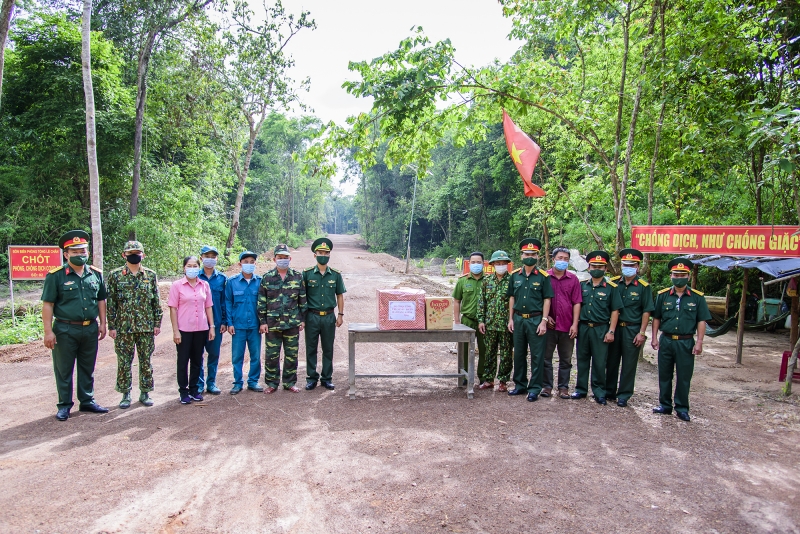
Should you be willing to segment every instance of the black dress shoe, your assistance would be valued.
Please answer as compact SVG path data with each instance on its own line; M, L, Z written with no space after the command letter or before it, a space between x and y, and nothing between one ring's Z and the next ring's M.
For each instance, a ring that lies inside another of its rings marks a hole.
M683 421L688 422L690 421L690 417L688 413L689 412L679 412L681 411L677 412L676 413L677 418Z
M527 397L527 401L532 402L534 402L538 400L538 395L534 393L528 393Z
M58 421L65 421L69 418L70 414L70 408L60 408L55 416Z
M330 381L321 381L322 386L323 386L328 390L334 390L335 388L334 384Z
M573 399L585 399L587 396L587 394L583 393L575 392L570 396L572 400Z
M527 394L527 390L520 388L516 388L508 392L508 395L511 396L523 395Z
M622 407L627 407L628 403L629 402L625 399L618 399L617 402L617 406Z
M307 381L306 386L305 384L305 389L310 391L311 390L315 389L317 385L317 382L315 381Z
M607 403L606 397L594 397L595 402L601 405L606 405Z
M672 409L665 408L664 406L660 406L653 408L652 411L655 414L659 414L668 415L672 413Z
M102 413L107 413L109 410L106 408L101 406L94 402L90 404L82 405L79 407L79 411L83 412Z

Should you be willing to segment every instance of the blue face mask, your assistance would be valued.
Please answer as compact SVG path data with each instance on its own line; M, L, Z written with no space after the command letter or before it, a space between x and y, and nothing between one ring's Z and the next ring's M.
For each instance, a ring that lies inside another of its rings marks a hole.
M217 264L217 259L215 258L203 258L202 262L203 262L204 267L209 268L214 268Z
M290 264L291 259L276 259L276 264L279 269L288 269Z
M186 277L190 279L196 279L200 272L200 268L194 267L187 267L185 270Z
M568 268L569 264L569 261L559 260L560 261L555 261L554 264L555 269L559 270L560 271L564 271Z
M477 275L483 272L483 263L479 264L475 263L477 264L470 264L470 272L473 274Z
M253 274L255 270L255 264L242 264L242 272L246 274Z
M633 267L622 267L621 271L623 276L627 278L634 277L637 273L637 268Z

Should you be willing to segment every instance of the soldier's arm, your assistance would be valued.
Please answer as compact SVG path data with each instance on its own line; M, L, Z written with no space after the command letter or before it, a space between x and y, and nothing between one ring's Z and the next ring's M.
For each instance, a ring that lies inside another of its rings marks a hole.
M152 288L151 305L153 316L154 328L159 329L160 331L163 317L163 311L161 307L159 289L157 275L153 271L152 278Z
M267 325L267 301L266 280L265 276L262 281L258 291L257 304L257 315L260 325Z
M307 309L306 286L301 275L300 280L300 284L298 301L298 305L300 312L300 319L302 323L305 323L305 318Z
M508 329L511 333L512 332L514 331L513 320L513 311L515 300L514 296L512 295L509 299L509 306L508 325Z
M42 313L41 313L45 335L44 336L44 343L45 347L52 350L54 347L56 342L56 338L52 330L53 314L54 303L52 302L43 301L42 306Z
M117 309L117 301L115 277L112 272L109 276L107 284L107 298L106 303L107 313L107 325L109 331L114 331L118 328L116 327Z
M100 322L98 330L98 339L102 340L106 335L107 331L106 300L99 300L97 304L98 304L98 309Z

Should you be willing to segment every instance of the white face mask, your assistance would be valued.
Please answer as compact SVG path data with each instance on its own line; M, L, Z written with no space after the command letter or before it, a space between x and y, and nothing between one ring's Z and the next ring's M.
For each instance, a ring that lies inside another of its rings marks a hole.
M506 273L508 269L508 265L496 265L495 268L495 272L498 274L502 275Z

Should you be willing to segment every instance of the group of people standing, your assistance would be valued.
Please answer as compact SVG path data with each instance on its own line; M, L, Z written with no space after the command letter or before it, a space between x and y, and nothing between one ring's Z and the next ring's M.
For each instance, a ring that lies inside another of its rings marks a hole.
M239 254L240 273L227 278L217 267L218 250L211 246L202 247L199 255L183 258L184 276L172 283L167 301L177 355L177 379L181 404L203 400L203 393L220 395L216 382L222 336L230 333L233 382L230 394L235 396L244 389L243 364L246 349L249 353L248 390L272 394L282 385L286 391L300 392L296 384L300 332L305 330L307 374L305 390L313 390L319 381L326 389L334 390L332 381L335 329L343 324L345 286L340 272L327 265L333 245L328 238L319 238L312 245L317 264L300 271L291 268L290 249L282 243L274 248L275 267L261 276L255 274L257 254L248 250ZM146 252L139 241L127 241L122 254L125 265L110 272L105 281L100 270L88 264L88 233L78 230L65 233L58 242L67 264L51 271L46 277L42 298L45 347L51 349L58 393L57 420L66 422L73 406L73 372L77 368L77 395L80 411L105 413L109 410L94 401L94 371L99 341L108 334L114 341L118 367L116 390L122 394L119 408L131 407L132 363L135 356L139 359L139 402L147 407L154 404L149 395L154 386L151 358L155 348L155 336L160 334L162 314L156 273L141 264ZM265 339L264 375L266 387L260 386L262 335ZM318 348L322 344L321 375L317 370ZM284 354L283 373L280 362L281 346Z
M561 399L585 399L591 389L595 401L602 406L613 400L619 407L626 407L633 393L639 354L647 338L648 327L652 317L652 347L658 351L659 405L653 408L653 413L670 414L674 411L680 420L689 421L689 392L695 356L701 354L706 322L711 319L703 293L687 287L693 263L683 257L669 261L672 285L654 294L648 283L638 276L643 254L634 248L620 250L621 275L608 279L607 272L611 258L607 252L599 250L587 253L589 279L583 282L569 270L570 250L557 246L552 252L553 268L546 270L537 267L541 245L539 239L527 238L520 243L521 268L508 272L511 257L503 250L494 251L488 262L490 269L484 269L484 256L480 251L470 254L468 273L459 278L453 292L457 321L477 330L479 390L493 389L498 379L498 390L512 396L525 395L530 402L554 395L554 384ZM569 385L573 353L577 343L577 378L572 394ZM559 357L558 370L554 377L553 356L557 348Z

